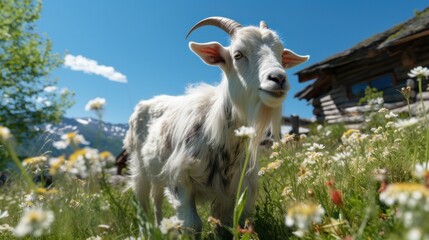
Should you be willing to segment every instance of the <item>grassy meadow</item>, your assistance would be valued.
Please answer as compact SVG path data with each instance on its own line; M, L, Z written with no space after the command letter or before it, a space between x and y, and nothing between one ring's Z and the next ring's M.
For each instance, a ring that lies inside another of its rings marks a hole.
M307 136L287 135L270 147L261 146L259 179L260 183L259 195L254 213L236 233L242 239L429 239L429 132L427 115L412 117L405 113L398 115L380 106L367 115L367 120L361 129L347 129L341 125L314 125ZM46 155L18 160L14 151L12 134L3 126L0 131L1 142L9 150L9 157L18 167L19 171L10 172L10 178L0 189L0 239L193 239L181 227L171 207L165 202L165 218L159 227L154 224L152 215L143 215L130 189L125 191L125 180L115 175L114 158L110 153L84 147L85 139L77 133L66 134L56 146L75 149L71 155L53 156ZM222 224L209 216L209 204L199 206L199 212L204 223L204 229L200 236L204 239L218 239L215 228ZM96 106L92 109L97 112L102 106Z

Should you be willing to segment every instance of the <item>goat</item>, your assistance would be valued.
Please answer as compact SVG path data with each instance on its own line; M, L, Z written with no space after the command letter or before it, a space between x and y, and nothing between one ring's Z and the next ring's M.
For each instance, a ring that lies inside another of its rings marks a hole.
M130 157L131 186L144 211L148 211L151 196L155 210L155 219L159 223L162 217L162 206L163 198L166 194L175 208L178 219L183 221L184 227L193 229L198 233L202 228L202 223L196 208L196 202L209 199L212 203L212 216L226 225L231 225L236 193L240 174L245 158L245 139L234 136L234 130L244 125L253 127L257 135L250 140L250 160L243 188L248 187L248 196L243 215L250 214L254 206L257 192L257 171L256 152L261 138L270 124L276 139L279 139L282 104L290 87L284 70L307 61L310 56L300 56L284 47L277 34L262 21L259 27L251 26L243 27L233 20L221 17L211 17L200 21L189 31L188 35L197 28L208 25L219 27L231 36L231 43L229 47L224 47L218 42L201 43L189 42L189 48L207 64L220 67L223 73L221 82L216 86L201 84L189 87L184 96L171 96L163 95L139 102L129 120L129 127L124 140L124 146Z

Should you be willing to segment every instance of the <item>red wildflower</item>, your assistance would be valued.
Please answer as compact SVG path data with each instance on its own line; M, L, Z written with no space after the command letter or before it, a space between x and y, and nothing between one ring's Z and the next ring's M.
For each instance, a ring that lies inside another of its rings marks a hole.
M329 180L325 182L325 186L327 186L329 188L333 188L335 184L335 181L332 179Z
M340 191L335 189L332 189L330 192L330 196L331 200L335 205L340 206L341 206L343 201L342 200L342 196Z
M383 192L386 188L387 188L388 184L384 179L382 182L381 180L380 186L378 190L379 193Z

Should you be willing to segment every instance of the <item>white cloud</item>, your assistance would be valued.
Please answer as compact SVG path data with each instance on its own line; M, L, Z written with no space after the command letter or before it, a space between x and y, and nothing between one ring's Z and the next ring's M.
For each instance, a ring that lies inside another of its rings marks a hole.
M69 68L76 71L82 71L89 74L94 74L102 76L110 80L123 83L127 83L127 77L121 73L116 71L112 66L99 65L96 60L89 59L80 55L75 56L68 54L65 57L64 65Z
M57 87L55 86L48 86L44 88L44 91L49 93L52 92L56 91L57 89Z

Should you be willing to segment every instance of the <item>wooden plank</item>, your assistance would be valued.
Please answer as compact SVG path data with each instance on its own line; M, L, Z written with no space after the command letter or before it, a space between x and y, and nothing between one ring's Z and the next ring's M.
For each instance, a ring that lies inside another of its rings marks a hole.
M333 104L331 105L329 105L322 107L324 111L329 110L338 109L337 106L338 105Z
M355 106L342 109L343 112L346 113L355 113L362 112L360 113L366 112L371 110L370 106L366 105L362 105L364 106ZM383 107L387 109L392 109L400 107L405 105L407 103L403 102L397 102L393 103L387 103L383 104Z
M345 91L346 93L346 87L343 85L339 85L341 86L337 86L332 89L331 92L332 95L340 95L344 93Z
M334 103L336 103L336 105L338 105L352 101L347 97L341 97L333 99Z
M322 97L318 98L318 101L322 102L320 103L327 102L332 101L332 100L336 101L340 101L349 100L347 96L346 92L342 92L344 93L340 93L324 95Z
M323 102L320 104L322 107L332 105L336 105L333 100L331 100L329 101Z
M403 43L409 42L417 39L422 38L429 35L429 30L424 30L424 31L404 37L395 41L396 40L393 40L392 45L399 45Z
M358 64L349 65L348 68L337 68L337 78L341 83L345 85L354 83L360 81L365 81L388 72L392 72L398 64L398 61L400 64L400 58L399 57L395 58L391 58L385 59L381 58L375 61L368 61Z
M419 101L410 104L410 109L413 116L415 116L420 113L421 106L421 102ZM408 105L403 105L405 106L398 107L390 110L396 113L406 112L407 114L408 110ZM426 109L428 109L429 107L429 100L425 100L424 103Z
M331 96L333 99L340 98L344 98L348 97L347 91L348 90L344 87L341 92L333 93L332 92Z
M325 115L325 120L330 121L328 120L332 120L344 118L342 115Z
M356 101L350 101L348 102L347 102L340 104L337 105L338 109L342 110L346 108L351 107L358 106L358 102Z
M340 115L341 113L338 109L334 109L332 110L325 110L324 109L323 114L327 116L330 115Z
M364 121L365 119L363 115L359 115L361 116L344 117L332 119L326 120L328 124L329 123L360 123Z
M405 102L405 98L400 94L399 93L396 95L388 95L383 97L384 99L385 104L388 104L398 102Z
M393 66L385 67L381 69L374 69L370 66L367 66L359 68L355 71L351 72L337 73L339 74L338 79L340 79L341 83L345 85L353 84L353 83L366 81L376 77L378 76L392 71L394 67Z
M353 113L362 113L367 112L371 110L370 106L366 105L362 105L364 106L355 106L341 109L344 114Z
M417 55L417 61L415 62L420 63L417 65L425 66L429 65L429 52L425 52L427 53L422 53Z
M429 100L429 92L425 91L423 93L422 91L422 96L423 100ZM416 93L416 101L420 101L421 97L420 99L420 94L418 93Z
M332 100L332 98L330 94L326 95L320 97L320 102L326 102Z
M371 70L366 73L368 74L385 72L385 70L393 67L397 65L401 65L401 54L391 55L383 54L371 59L366 59L363 61L357 61L353 63L348 65L344 65L344 66L337 69L336 73L340 75L343 73L353 74L356 73L361 73L362 70Z
M313 114L316 115L332 115L341 114L341 112L336 108L335 108L331 110L325 110L324 108L318 107L319 108L314 108L313 110Z
M345 128L350 129L360 129L362 127L362 123L347 123L349 124L345 124Z

